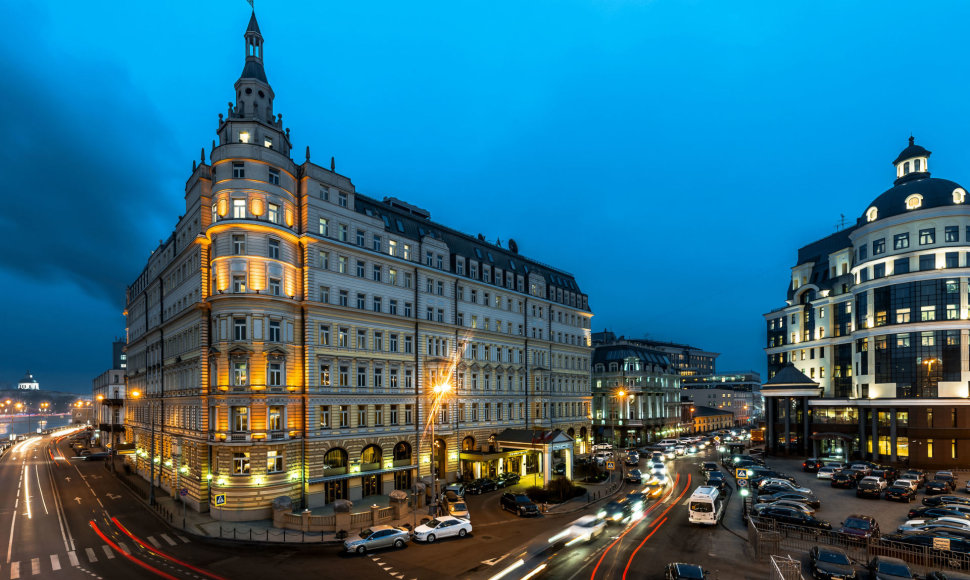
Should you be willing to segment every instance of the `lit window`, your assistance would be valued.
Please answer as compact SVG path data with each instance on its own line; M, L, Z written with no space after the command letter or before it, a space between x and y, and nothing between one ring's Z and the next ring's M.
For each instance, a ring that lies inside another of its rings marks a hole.
M272 139L268 137L264 137L264 147L268 148L272 148L273 144Z
M239 141L242 143L250 143L251 139L250 133L247 131L241 131L239 134Z
M953 203L958 204L963 204L966 199L966 191L962 188L957 188L953 190L952 195L953 199Z
M247 452L243 453L233 453L233 475L250 475L250 454Z
M233 218L239 219L243 219L247 217L246 210L246 199L233 199Z
M876 207L870 207L866 212L866 222L872 222L877 219L878 211Z
M275 223L279 223L279 206L275 204L268 204L268 212L267 217L270 222Z
M912 194L905 199L905 206L907 210L919 209L922 205L922 201L923 197L919 194Z
M284 471L284 457L281 451L267 451L267 473L278 473Z

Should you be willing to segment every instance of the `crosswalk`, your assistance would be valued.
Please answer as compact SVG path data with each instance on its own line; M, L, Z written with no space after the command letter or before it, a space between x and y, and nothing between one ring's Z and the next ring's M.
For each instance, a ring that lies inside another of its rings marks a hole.
M40 556L22 560L10 562L5 569L0 564L0 580L17 580L22 578L41 577L52 572L57 572L69 567L78 567L82 565L108 561L115 559L118 555L113 547L107 544L101 546L89 547L63 553L50 554L47 558ZM154 547L159 548L174 546L190 542L189 538L179 534L170 534L162 533L157 536L148 536L144 538ZM126 542L118 541L115 546L126 554L131 554L132 550Z

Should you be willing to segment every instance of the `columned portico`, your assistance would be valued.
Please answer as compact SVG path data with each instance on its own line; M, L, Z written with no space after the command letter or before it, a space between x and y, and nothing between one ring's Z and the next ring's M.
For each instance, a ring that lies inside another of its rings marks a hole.
M765 399L767 427L766 453L795 453L808 454L811 437L808 399L819 396L819 386L789 363L784 367L770 380L763 385L761 391ZM783 439L779 442L779 428Z

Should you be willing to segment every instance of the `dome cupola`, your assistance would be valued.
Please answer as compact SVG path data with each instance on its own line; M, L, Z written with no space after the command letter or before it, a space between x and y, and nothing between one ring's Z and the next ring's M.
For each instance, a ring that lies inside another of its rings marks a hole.
M897 177L895 183L897 184L916 179L929 177L928 164L928 158L932 153L921 146L914 144L914 137L910 136L908 145L897 157L893 162L896 169Z

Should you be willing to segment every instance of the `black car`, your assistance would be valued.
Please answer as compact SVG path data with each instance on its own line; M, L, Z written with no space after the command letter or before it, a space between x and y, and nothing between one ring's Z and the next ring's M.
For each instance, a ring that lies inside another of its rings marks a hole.
M870 475L875 476L881 477L888 481L895 481L898 477L898 472L896 469L889 467L879 467L881 468L872 470Z
M629 483L638 484L642 483L642 475L639 469L632 469L627 472L625 477L625 481Z
M962 573L949 571L936 571L928 573L924 580L970 580L970 575Z
M501 488L505 488L518 483L521 477L518 474L506 472L507 473L500 474L496 480L497 487Z
M940 495L933 497L925 497L922 501L922 505L932 507L942 506L947 504L966 505L970 505L970 500L967 496L949 495Z
M832 529L831 524L825 520L821 520L794 508L779 506L769 506L760 510L757 515L762 518L771 519L784 524L828 530Z
M858 483L859 479L856 472L852 470L844 470L833 474L830 483L831 487L847 489L854 488Z
M820 508L820 501L817 497L789 491L790 492L780 492L772 494L759 494L758 501L762 503L770 503L781 500L795 501L816 509Z
M719 470L718 466L716 462L703 462L700 466L700 471L703 473L707 473L717 471Z
M465 490L465 494L480 494L498 489L497 481L486 478L481 478L476 480L475 480L466 485Z
M566 475L566 467L565 463L559 463L554 466L552 471L553 475Z
M915 577L905 561L896 558L892 558L884 556L877 556L868 563L869 577L872 580L911 580Z
M648 497L646 494L638 492L633 492L626 496L627 500L631 503L634 511L641 510L645 507Z
M842 550L835 548L814 546L810 551L810 559L813 578L825 580L840 579L853 580L858 577L849 557Z
M707 576L702 567L697 565L681 563L671 563L666 565L665 570L665 580L702 580Z
M894 501L914 502L916 498L916 494L914 490L907 485L894 485L887 488L885 491L884 499Z
M802 462L802 471L807 472L816 473L823 464L821 460L817 458L809 458Z
M949 484L945 481L937 480L934 479L927 482L924 488L924 492L927 496L932 495L947 494L952 491Z
M860 481L856 487L856 496L862 498L874 498L879 499L882 494L882 488L874 481Z
M857 538L866 540L879 537L880 533L878 522L871 516L859 514L853 514L847 517L838 531L838 533Z
M533 502L524 494L516 494L507 492L502 495L500 500L500 504L502 508L517 514L518 516L533 515L539 515L538 506Z
M624 499L612 501L608 503L598 512L597 516L608 523L621 523L628 518L632 517L634 509L634 502L624 498Z
M957 484L956 479L951 471L938 471L934 476L934 481L941 481L946 483L950 489L950 491L955 491Z
M942 507L923 507L910 509L907 515L908 519L923 519L945 517L957 517L966 519L970 519L970 516L965 512L941 506Z
M84 459L86 461L104 461L110 457L110 452L95 452L85 456Z

